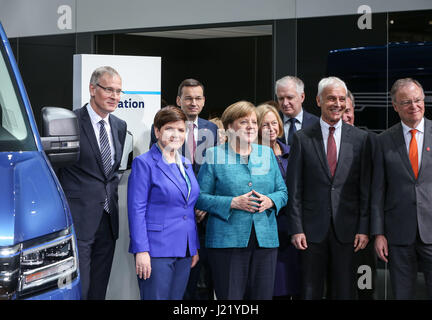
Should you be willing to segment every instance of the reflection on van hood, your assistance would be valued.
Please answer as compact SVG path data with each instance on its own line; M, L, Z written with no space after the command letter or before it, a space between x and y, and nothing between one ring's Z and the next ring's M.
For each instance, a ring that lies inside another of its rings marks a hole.
M0 246L8 246L64 229L68 226L68 221L65 209L65 205L62 200L60 192L43 155L37 151L32 152L0 152Z

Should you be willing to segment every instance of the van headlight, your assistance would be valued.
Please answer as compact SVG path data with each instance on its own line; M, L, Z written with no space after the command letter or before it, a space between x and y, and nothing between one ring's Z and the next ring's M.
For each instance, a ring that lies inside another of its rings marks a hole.
M19 289L19 295L25 295L30 294L37 290L50 289L55 286L60 288L65 287L77 276L78 265L77 252L75 245L75 239L73 233L68 229L58 233L52 234L47 238L43 238L29 244L26 244L21 254L20 264L21 268L21 273Z

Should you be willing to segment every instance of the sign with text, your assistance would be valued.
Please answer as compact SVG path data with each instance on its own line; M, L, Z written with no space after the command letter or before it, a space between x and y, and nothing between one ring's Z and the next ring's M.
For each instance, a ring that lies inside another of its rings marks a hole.
M74 98L73 105L73 109L77 109L88 103L90 99L89 86L90 78L93 71L97 68L103 66L109 66L117 70L122 79L122 88L123 92L116 110L113 114L126 121L128 129L133 135L133 155L134 157L147 151L150 140L150 132L155 113L160 109L161 85L161 57L101 55L74 55L74 71L73 75L74 81L73 94Z

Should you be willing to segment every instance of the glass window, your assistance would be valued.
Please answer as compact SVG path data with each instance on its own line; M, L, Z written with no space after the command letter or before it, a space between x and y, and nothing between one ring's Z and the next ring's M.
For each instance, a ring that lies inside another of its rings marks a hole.
M32 132L27 119L23 103L18 94L18 89L16 83L11 76L12 72L8 65L8 60L4 48L1 48L0 63L0 152L7 151L27 151L36 150L36 146Z

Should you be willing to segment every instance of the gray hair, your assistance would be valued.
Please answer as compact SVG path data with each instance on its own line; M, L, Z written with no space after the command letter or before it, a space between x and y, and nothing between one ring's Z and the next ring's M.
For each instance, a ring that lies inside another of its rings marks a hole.
M351 91L349 89L347 92L347 98L351 100L352 101L352 105L354 109L355 107L355 100L353 95Z
M322 98L322 92L323 92L325 88L332 86L333 87L340 87L344 88L347 93L348 91L347 87L344 81L337 77L329 77L321 79L318 85L318 91L317 95L322 103L323 99Z
M293 76L286 76L276 81L275 86L275 93L277 97L277 91L280 86L287 86L290 82L295 84L297 93L300 95L304 93L304 84L302 80L297 77Z
M414 84L420 88L422 92L423 96L423 99L425 96L424 91L422 85L416 80L412 78L401 78L403 79L398 79L393 85L390 92L392 102L396 102L396 95L398 91L399 90L403 87L404 87L410 84Z
M90 83L91 85L95 86L98 84L99 80L104 74L108 74L112 77L117 76L120 78L121 78L118 72L113 68L109 66L101 66L103 67L99 67L93 71L92 76L91 74Z

